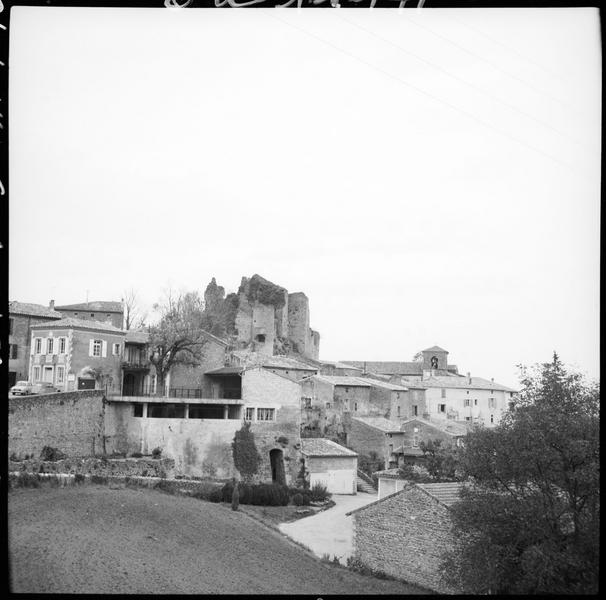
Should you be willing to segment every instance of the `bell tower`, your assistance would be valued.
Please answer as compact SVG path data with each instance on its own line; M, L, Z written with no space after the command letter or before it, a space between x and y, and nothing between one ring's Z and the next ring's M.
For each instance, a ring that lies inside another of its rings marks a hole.
M447 373L447 359L448 351L445 350L437 346L433 346L422 351L423 361L423 371L429 371L435 374L443 374L439 372Z

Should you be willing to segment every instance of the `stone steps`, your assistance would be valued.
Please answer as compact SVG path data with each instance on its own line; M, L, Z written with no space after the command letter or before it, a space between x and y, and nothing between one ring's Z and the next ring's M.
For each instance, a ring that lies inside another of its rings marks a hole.
M372 494L376 494L377 492L375 488L363 479L361 477L357 476L356 480L357 484L357 490L363 492Z

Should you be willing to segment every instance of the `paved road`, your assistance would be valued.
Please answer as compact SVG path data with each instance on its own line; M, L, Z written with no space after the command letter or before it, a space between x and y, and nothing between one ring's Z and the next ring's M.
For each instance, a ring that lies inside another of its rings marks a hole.
M333 495L336 506L312 516L301 519L291 523L280 524L279 528L282 533L308 547L317 555L321 557L325 554L329 555L331 559L336 555L342 564L346 564L346 559L352 555L353 545L353 516L346 516L347 512L377 500L378 495L359 492L355 495Z

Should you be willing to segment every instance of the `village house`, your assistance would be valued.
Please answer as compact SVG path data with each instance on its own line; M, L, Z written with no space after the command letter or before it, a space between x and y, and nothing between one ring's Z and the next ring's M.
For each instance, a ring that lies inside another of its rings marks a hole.
M403 444L405 435L400 429L400 423L380 416L352 416L345 444L361 455L370 456L376 453L384 466L388 465L394 453L394 450Z
M14 301L9 302L9 323L8 340L9 348L8 379L9 388L15 385L16 381L29 380L29 366L31 350L31 325L62 319L62 315L53 309L55 303L51 300L48 307L37 304Z
M108 323L118 329L123 329L124 311L123 303L114 301L87 301L87 302L68 305L56 306L55 310L61 313L63 317L69 317L81 320L94 320L100 322Z
M459 374L456 365L447 364L448 351L436 345L421 352L422 359L417 362L367 362L353 361L349 364L361 366L368 372L389 377L390 382L409 388L420 384L424 389L425 406L423 411L419 410L421 404L417 403L417 414L409 414L407 418L426 415L433 419L462 421L493 427L498 424L516 394L516 390L490 380L472 376L468 372L466 376Z
M229 364L232 366L261 366L266 369L285 376L295 381L314 375L318 372L318 368L310 365L307 361L301 360L293 356L281 355L266 355L259 352L241 351L234 351L229 354Z
M464 484L458 483L433 483L419 484L409 483L396 492L348 513L353 516L354 538L353 557L369 568L439 593L452 594L458 591L445 584L441 576L442 554L454 544L450 507L460 499L460 491Z
M125 332L108 323L104 323L93 320L82 320L71 317L42 322L31 325L30 362L29 382L49 382L62 391L93 389L119 390L121 379L121 358L123 354Z
M204 374L213 381L211 388L201 388L210 395L158 397L141 397L113 394L108 397L107 430L108 444L114 451L128 453L136 452L149 453L156 447L162 448L164 455L174 458L176 472L184 475L226 478L238 475L233 466L231 443L237 430L241 428L244 421L250 422L257 448L262 459L258 479L294 484L300 468L300 385L289 378L258 366L246 367L220 367Z
M301 453L305 460L305 466L309 474L309 482L311 487L318 483L324 485L331 494L356 494L357 480L357 454L351 450L325 438L309 438L301 440Z

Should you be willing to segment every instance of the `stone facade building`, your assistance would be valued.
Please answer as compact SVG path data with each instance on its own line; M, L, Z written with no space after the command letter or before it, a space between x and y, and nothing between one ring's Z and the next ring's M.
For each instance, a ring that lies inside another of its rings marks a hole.
M87 301L87 302L68 305L56 306L55 310L61 313L63 317L75 318L81 320L94 320L103 323L108 323L118 329L123 329L124 313L124 308L122 302L110 301Z
M31 329L33 325L46 322L61 319L62 315L53 308L54 304L52 300L48 307L36 304L13 301L9 303L9 335L8 339L9 349L9 388L15 385L16 381L29 380L29 366L31 350Z
M98 389L119 390L122 376L121 367L121 358L123 354L125 331L117 328L108 323L102 323L95 320L82 320L69 317L57 320L38 323L31 326L30 368L29 379L33 383L48 382L61 391L67 391L87 389Z
M301 452L305 461L305 467L309 474L309 483L311 488L318 483L324 485L331 494L356 494L357 466L357 454L351 450L340 445L330 440L322 438L301 439Z
M455 594L459 591L444 583L441 576L441 564L444 551L454 544L450 508L458 499L462 483L410 484L399 491L348 513L354 517L354 557L366 566L394 577L439 593Z

